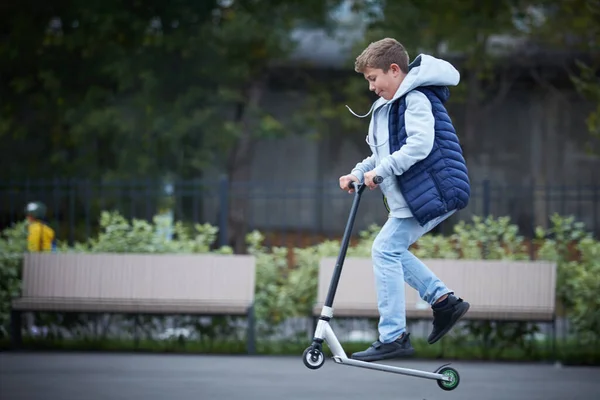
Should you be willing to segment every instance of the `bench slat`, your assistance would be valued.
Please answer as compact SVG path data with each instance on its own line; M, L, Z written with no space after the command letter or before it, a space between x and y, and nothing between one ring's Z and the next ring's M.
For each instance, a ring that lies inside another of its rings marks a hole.
M28 311L80 312L135 313L168 314L180 314L223 315L247 315L249 310L246 302L233 303L213 302L208 301L154 300L147 300L139 301L128 299L102 299L36 298L22 298L12 302L13 310Z

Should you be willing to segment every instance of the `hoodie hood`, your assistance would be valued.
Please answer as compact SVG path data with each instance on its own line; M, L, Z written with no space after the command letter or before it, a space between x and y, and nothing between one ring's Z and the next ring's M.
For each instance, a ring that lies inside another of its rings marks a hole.
M409 64L409 72L405 78L391 101L393 101L418 87L431 86L442 87L436 90L436 94L444 96L443 101L446 101L449 96L449 91L447 86L457 86L460 80L460 75L453 65L446 61L424 54L420 54L413 62Z
M447 86L457 86L460 80L460 74L456 68L447 61L424 54L419 54L409 65L409 71L391 100L387 100L380 98L374 102L371 108L367 114L361 116L356 114L346 105L352 114L358 117L363 118L369 115L372 111L385 104L396 100L409 92L419 87L429 86L435 93L439 97L442 102L446 102L450 95L449 90Z

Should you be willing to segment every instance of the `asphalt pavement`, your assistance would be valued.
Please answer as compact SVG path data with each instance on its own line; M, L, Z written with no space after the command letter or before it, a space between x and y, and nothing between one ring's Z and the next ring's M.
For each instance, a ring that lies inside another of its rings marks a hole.
M203 400L256 399L265 400L336 399L419 400L452 399L471 400L555 400L600 399L600 368L586 367L561 367L545 364L512 364L457 362L452 364L460 374L460 385L451 392L441 390L433 380L405 376L336 364L329 358L319 370L310 370L303 365L302 357L177 355L170 354L59 353L26 353L0 352L0 400L137 400ZM402 362L394 361L386 364L432 371L444 362L410 360Z

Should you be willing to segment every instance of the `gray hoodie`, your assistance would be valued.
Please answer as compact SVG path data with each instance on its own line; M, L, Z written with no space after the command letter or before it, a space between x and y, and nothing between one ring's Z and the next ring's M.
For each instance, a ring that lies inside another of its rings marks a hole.
M435 136L434 127L435 123L430 102L424 94L413 89L422 86L456 86L459 82L461 74L448 62L429 55L421 54L414 60L421 59L420 65L413 62L407 75L390 101L380 98L373 104L370 111L366 115L360 116L349 110L356 116L362 118L367 116L372 112L367 138L372 154L354 167L350 174L356 176L362 183L365 173L374 169L376 174L384 178L383 182L379 186L386 198L390 212L390 217L402 218L411 217L412 214L397 184L395 175L400 175L416 163L426 158L432 150ZM388 118L391 104L405 95L406 100L405 125L407 137L406 143L397 151L390 155L389 150L389 141Z

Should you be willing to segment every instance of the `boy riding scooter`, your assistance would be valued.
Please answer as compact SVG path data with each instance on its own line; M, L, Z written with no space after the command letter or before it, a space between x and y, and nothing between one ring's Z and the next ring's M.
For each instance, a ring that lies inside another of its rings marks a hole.
M355 70L363 75L369 83L369 89L381 97L371 107L372 114L367 140L373 154L355 166L349 175L339 177L340 188L353 193L351 182L362 182L371 189L380 186L390 215L373 244L372 253L380 317L379 326L379 338L367 350L352 354L353 360L372 361L412 355L414 351L406 330L404 281L418 291L422 299L430 304L433 310L433 328L427 342L433 344L443 337L469 309L469 304L458 297L425 265L407 249L410 245L458 210L467 206L470 195L470 185L466 165L455 129L443 104L449 97L448 85L458 85L460 73L448 62L421 53L410 65L407 52L401 44L393 39L387 38L370 44L356 59ZM372 180L376 177L383 178L379 186Z

